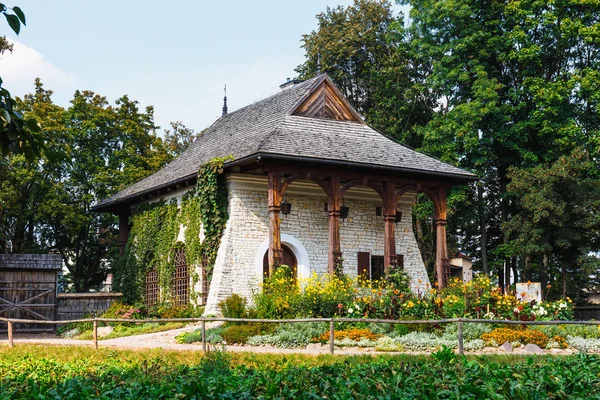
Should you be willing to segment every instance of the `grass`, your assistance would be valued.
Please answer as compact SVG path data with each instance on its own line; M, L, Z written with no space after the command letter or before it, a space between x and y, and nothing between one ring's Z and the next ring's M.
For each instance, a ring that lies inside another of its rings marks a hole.
M506 355L458 357L450 351L441 351L431 356L394 355L320 356L211 352L207 356L198 351L182 352L157 349L140 351L48 346L19 345L12 349L0 345L0 399L95 398L109 399L117 398L325 398L350 399L373 398L507 398L516 399L561 398L600 398L600 357L591 355L563 356L522 356Z
M116 327L108 334L97 339L104 340L130 336L152 333L182 328L186 326L186 323L174 322L169 322L167 323L155 323L133 324L122 325ZM87 330L74 337L77 339L82 340L93 340L93 330Z

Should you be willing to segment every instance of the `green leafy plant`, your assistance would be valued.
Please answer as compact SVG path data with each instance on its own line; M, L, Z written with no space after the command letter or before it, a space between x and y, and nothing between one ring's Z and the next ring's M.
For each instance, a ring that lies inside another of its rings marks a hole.
M218 303L218 305L224 317L231 318L242 318L246 317L246 306L247 302L246 299L238 294L234 293L228 297L224 300Z

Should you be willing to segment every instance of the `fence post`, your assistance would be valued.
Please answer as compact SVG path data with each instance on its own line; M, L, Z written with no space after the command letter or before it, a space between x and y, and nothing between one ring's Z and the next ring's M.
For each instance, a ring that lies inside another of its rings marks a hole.
M334 322L333 317L330 322L330 354L334 354Z
M93 338L94 346L97 351L98 348L98 322L95 318L93 321Z
M8 332L8 340L9 348L13 348L14 344L13 343L13 325L12 321L7 321L8 327L7 326Z
M464 347L463 328L463 323L462 319L459 319L458 324L458 352L460 355L464 355Z
M206 333L205 320L202 320L201 323L202 344L202 350L205 354L206 352Z

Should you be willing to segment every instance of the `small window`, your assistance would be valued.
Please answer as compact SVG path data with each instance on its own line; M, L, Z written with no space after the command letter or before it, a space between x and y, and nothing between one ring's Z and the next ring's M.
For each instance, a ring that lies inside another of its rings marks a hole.
M382 207L377 207L376 206L375 211L376 216L382 216Z
M359 252L357 257L358 261L358 273L363 279L373 281L379 280L383 279L385 275L384 262L384 257L372 255L368 252Z
M151 307L159 302L159 295L158 274L155 267L147 271L146 275L145 298L145 304L149 307Z
M175 251L174 258L175 271L173 272L171 292L172 290L172 303L177 306L184 306L188 304L189 300L190 277L184 249L180 248Z

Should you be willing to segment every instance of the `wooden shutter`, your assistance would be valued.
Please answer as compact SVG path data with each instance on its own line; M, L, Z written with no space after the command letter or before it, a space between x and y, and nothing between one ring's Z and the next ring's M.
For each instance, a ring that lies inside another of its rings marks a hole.
M358 264L358 275L362 277L364 279L369 279L370 259L370 253L368 252L358 252L357 258Z
M398 267L403 269L404 267L404 255L397 255L397 265Z

